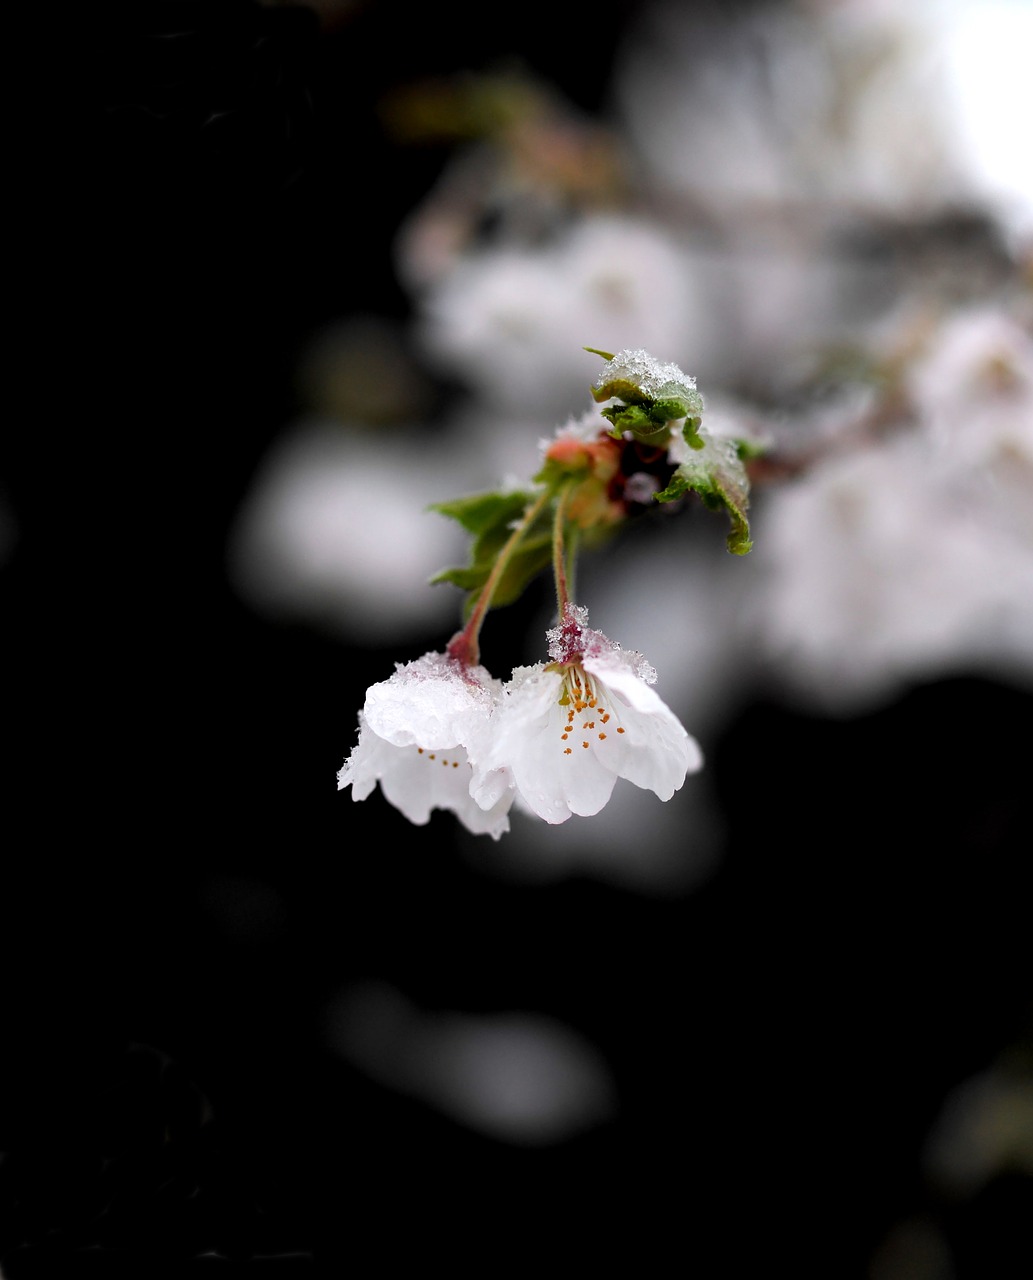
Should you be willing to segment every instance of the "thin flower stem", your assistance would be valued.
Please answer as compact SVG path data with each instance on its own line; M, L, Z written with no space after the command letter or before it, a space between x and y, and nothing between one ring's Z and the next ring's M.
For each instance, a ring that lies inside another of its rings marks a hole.
M566 502L573 485L571 481L562 490L558 499L554 516L552 545L553 551L553 566L557 597L558 618L563 619L566 605L571 599L574 557L574 534L571 530L570 545L565 551L564 539L566 520L565 512Z
M499 554L486 581L466 626L452 638L447 647L447 653L469 667L479 664L479 635L500 580L512 556L520 542L552 496L552 491L544 490L535 501L527 507L519 523L513 530Z

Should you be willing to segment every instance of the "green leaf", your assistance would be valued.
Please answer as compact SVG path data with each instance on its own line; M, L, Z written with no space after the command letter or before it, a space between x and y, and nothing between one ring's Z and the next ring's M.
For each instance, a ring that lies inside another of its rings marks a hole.
M618 378L590 388L595 402L600 403L612 398L618 398L629 404L638 404L650 402L650 398L635 384L627 380Z
M681 420L693 419L697 425L703 410L703 402L692 378L684 374L677 365L660 363L643 350L626 350L612 357L601 351L595 353L608 358L608 365L590 390L597 404L612 400L621 402L608 405L600 411L612 425L611 435L616 438L627 432L641 442L661 447L669 441L671 424Z
M638 437L656 432L657 426L650 416L646 406L639 404L619 404L609 406L601 410L601 415L613 425L609 434L615 438L619 438L627 431Z
M432 584L448 582L469 593L464 605L464 615L468 617L516 523L521 519L537 495L528 491L512 490L484 493L433 505L430 509L454 519L473 535L470 563L466 566L442 569L429 580ZM534 522L510 558L496 586L492 599L492 608L516 601L535 576L550 563L552 550L552 532L547 509Z
M690 448L698 451L705 448L705 441L700 433L701 421L700 416L686 417L683 427L683 437ZM741 451L738 456L742 457Z
M678 396L657 399L650 407L650 417L656 422L663 422L680 420L700 411L700 397L696 395L690 398ZM697 426L700 419L696 418Z
M747 554L752 548L747 515L749 492L749 483L744 464L739 455L739 442L730 439L709 437L695 427L690 438L690 429L687 422L684 436L694 451L690 458L680 464L667 488L654 496L656 501L667 502L677 499L690 491L695 492L710 511L726 511L732 526L727 538L728 551L737 555Z
M505 490L472 495L431 505L429 509L456 520L466 531L480 535L500 526L505 526L520 518L534 497L532 492L521 490Z

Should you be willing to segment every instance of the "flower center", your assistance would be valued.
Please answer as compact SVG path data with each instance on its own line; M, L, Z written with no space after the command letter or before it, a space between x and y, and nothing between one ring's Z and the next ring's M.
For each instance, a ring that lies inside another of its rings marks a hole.
M560 669L563 679L559 705L567 709L560 736L565 757L574 754L575 747L586 751L594 741L598 743L606 741L610 733L624 734L623 726L609 724L614 715L604 704L601 688L584 669L579 662L574 661L562 665Z
M435 751L426 751L424 748L418 747L417 751L420 756L424 756L428 762L439 763L445 767L458 768L461 762L453 757L446 756Z

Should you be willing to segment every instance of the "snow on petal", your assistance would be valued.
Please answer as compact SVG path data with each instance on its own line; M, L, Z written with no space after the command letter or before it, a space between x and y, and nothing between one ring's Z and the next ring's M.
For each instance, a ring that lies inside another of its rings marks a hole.
M378 783L386 799L416 825L426 825L434 808L452 811L473 834L489 834L496 839L509 829L508 812L514 794L504 769L489 773L474 766L474 758L485 752L491 730L490 724L501 686L482 667L467 668L445 654L427 654L412 663L397 666L394 676L371 687L359 718L359 740L338 774L338 788L352 787L353 800L365 800Z
M415 744L428 748L449 747L459 743L469 748L484 737L500 685L483 667L466 668L444 653L428 653L408 664L397 664L395 674L385 681L375 684L368 689L363 710L367 721L375 733L398 746Z

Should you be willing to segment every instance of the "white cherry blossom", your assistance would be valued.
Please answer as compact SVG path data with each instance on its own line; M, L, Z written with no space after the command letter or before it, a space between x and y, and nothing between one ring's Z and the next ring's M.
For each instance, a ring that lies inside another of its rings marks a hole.
M514 795L503 770L488 778L478 774L483 807L471 796L475 760L486 752L501 685L482 666L467 666L443 653L429 653L408 664L398 664L392 677L369 688L359 719L359 740L338 774L338 789L351 786L354 801L365 800L378 783L386 799L416 825L426 825L434 808L452 811L473 834L489 834L496 840L509 829L508 811Z
M548 823L563 823L573 814L588 816L598 813L607 803L619 776L668 800L681 787L688 772L700 769L703 757L698 745L651 687L657 674L639 653L624 650L600 632L587 628L587 609L567 604L562 624L548 633L551 663L517 668L502 697L486 762L495 769L506 768L522 803ZM493 793L483 782L474 781L474 792L485 803Z

